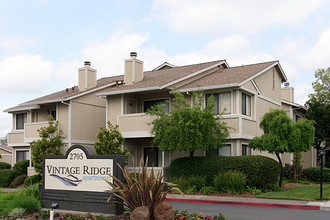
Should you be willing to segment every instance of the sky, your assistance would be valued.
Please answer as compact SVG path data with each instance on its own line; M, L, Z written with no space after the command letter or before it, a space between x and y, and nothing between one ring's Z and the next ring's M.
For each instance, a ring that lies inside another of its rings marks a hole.
M279 0L275 1L263 0L156 0L152 1L140 0L28 0L0 0L0 113L0 137L4 137L12 128L12 114L2 112L3 110L29 100L77 85L78 79L78 68L83 66L85 60L91 61L93 68L97 69L98 78L124 74L124 59L129 59L129 52L136 51L139 59L144 61L144 70L151 70L166 61L175 65L183 65L225 59L230 66L244 65L278 59L291 85L295 88L295 102L303 105L308 99L308 94L313 92L312 83L315 79L314 74L316 69L330 67L330 1L322 0Z

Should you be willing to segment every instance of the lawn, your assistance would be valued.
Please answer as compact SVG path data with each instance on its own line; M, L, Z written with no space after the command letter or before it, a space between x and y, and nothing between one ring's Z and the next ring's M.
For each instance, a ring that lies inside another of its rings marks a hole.
M278 199L297 200L315 201L320 199L320 186L301 186L293 188L283 191L273 192L269 192L261 194L262 195L257 196L257 198ZM328 185L323 185L323 199L326 200L330 200L330 184L326 184Z

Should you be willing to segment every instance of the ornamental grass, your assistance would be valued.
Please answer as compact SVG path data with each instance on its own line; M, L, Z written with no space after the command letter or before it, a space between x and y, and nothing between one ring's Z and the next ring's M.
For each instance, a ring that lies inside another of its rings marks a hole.
M108 203L113 197L116 197L123 201L124 205L128 207L132 212L136 207L146 206L149 208L151 216L153 216L153 212L155 207L159 204L166 199L166 193L164 189L168 186L173 189L174 184L167 182L163 182L163 176L159 171L156 175L152 166L151 170L147 170L148 157L145 162L142 157L137 169L134 165L133 170L134 174L130 174L128 171L127 166L123 168L117 163L118 166L122 172L124 180L123 181L111 175L108 175L113 178L113 183L106 180L110 187L110 190L106 190L112 194L108 199ZM133 164L135 164L134 159L133 160Z

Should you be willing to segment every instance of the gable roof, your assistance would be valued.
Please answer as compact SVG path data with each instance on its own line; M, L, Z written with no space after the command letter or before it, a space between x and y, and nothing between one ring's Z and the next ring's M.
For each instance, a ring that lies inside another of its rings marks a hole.
M125 85L118 87L113 87L95 95L102 96L119 94L165 89L179 82L190 78L208 70L213 68L215 71L210 73L176 88L177 90L182 92L198 90L199 89L210 89L221 88L236 87L240 86L247 81L263 73L272 67L276 67L281 75L282 81L286 81L286 77L278 61L272 61L254 64L233 67L229 67L225 60L218 60L218 61L182 66L168 68L145 72L143 80L130 85ZM220 66L225 68L214 68Z
M0 145L0 149L1 149L5 151L7 151L7 152L12 154L12 147L5 145Z
M161 89L161 86L166 86L170 83L180 80L184 79L184 78L199 72L218 65L227 65L225 60L214 61L205 63L195 64L191 65L181 66L151 71L144 72L144 76L142 80L133 84L110 88L101 93L95 94L98 96L110 95L128 93L139 91L144 91Z
M224 69L220 69L216 71L201 78L197 79L178 88L177 89L182 92L198 90L199 89L212 89L230 87L237 87L244 83L247 80L254 77L260 73L264 72L264 71L273 66L278 64L278 61L272 61L268 62L238 66Z
M25 102L22 103L17 106L4 110L4 112L14 112L27 110L34 109L39 109L41 104L53 103L70 100L70 99L96 91L97 91L115 84L119 81L123 81L123 76L116 76L112 77L108 77L97 80L97 86L80 92L77 86L63 90L44 96Z

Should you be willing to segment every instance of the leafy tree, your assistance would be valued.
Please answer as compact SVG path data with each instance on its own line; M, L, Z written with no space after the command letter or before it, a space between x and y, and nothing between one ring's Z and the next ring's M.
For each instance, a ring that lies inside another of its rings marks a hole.
M42 174L43 166L43 157L47 155L60 155L62 154L60 149L63 145L62 140L62 131L58 129L58 121L55 122L51 116L48 118L49 122L49 123L48 127L43 127L39 129L38 130L40 139L32 142L31 145L32 162L36 172Z
M124 141L124 139L121 134L118 130L118 125L113 126L108 120L107 125L108 123L108 129L101 127L99 133L96 135L99 141L95 142L94 147L95 150L98 155L124 155L124 160L125 164L127 164L129 153L126 149L122 150L122 146Z
M264 115L260 123L260 127L263 129L264 133L262 136L253 138L249 143L249 147L260 150L264 150L275 154L281 166L280 178L279 183L279 187L282 187L283 168L283 164L280 155L287 152L296 152L307 151L311 149L312 144L314 140L314 128L310 121L305 120L301 120L295 123L289 118L283 110L278 109L274 109Z
M315 121L315 141L314 143L317 149L319 149L322 142L324 141L328 142L329 138L330 130L330 122L329 124L330 118L330 67L326 69L319 69L315 72L315 76L316 80L313 84L314 93L309 94L309 100L305 104L307 108L306 118Z
M7 134L5 137L1 137L0 140L0 145L7 145Z
M175 97L172 103L172 110L170 114L167 114L163 108L159 105L152 106L150 110L148 110L146 114L158 116L152 123L153 127L151 131L154 136L153 143L154 145L158 145L159 149L163 151L172 151L181 150L190 152L190 158L192 159L195 151L198 149L206 150L215 149L222 146L224 142L229 135L228 128L225 122L219 121L220 117L215 115L212 109L214 105L214 100L204 108L203 101L203 92L199 91L192 94L193 106L189 105L183 94L176 92Z

